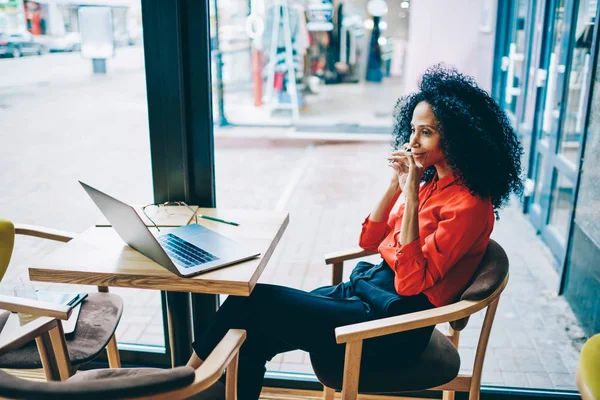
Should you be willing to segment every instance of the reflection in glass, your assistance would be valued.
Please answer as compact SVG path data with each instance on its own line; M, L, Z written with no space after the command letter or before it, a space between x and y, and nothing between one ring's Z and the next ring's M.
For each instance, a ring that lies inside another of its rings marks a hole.
M560 109L561 100L561 96L557 96L558 89L556 85L558 79L558 75L564 73L564 65L560 65L562 60L561 47L561 41L563 33L564 23L564 0L560 0L556 7L555 19L554 21L551 51L548 68L548 76L546 82L546 97L544 106L542 128L539 132L539 138L550 136L553 120L558 117L557 113Z
M550 215L548 224L556 229L562 239L566 240L568 233L574 187L573 182L560 173L556 170L554 170L553 179L552 202L551 201Z
M512 78L512 82L508 83L512 85L512 94L509 98L507 95L507 107L513 115L515 114L517 102L515 98L522 93L522 82L524 77L523 64L523 57L525 49L525 30L528 7L528 1L524 0L519 0L518 5L516 19L514 23L513 43L515 44L514 51L509 55L512 69L512 74L509 74L509 79Z
M140 1L114 2L91 2L109 8L112 25L96 25L88 19L80 18L79 10L94 7L78 7L81 2L55 1L18 1L22 9L6 26L0 21L0 37L4 26L22 37L30 38L44 49L15 53L24 57L0 58L1 137L0 156L7 166L27 166L7 169L11 173L0 174L0 185L4 190L2 196L3 212L17 223L28 221L37 225L65 231L82 232L99 220L99 212L77 185L77 179L93 183L117 197L134 204L146 204L152 200L152 180L148 130L148 117L142 34L142 13ZM111 292L118 294L124 299L124 311L116 333L118 343L165 347L160 293L156 291L111 288ZM62 244L37 239L23 242L13 252L10 271L1 279L5 285L28 281L28 268L33 260L42 258ZM108 52L104 70L95 67L99 62L86 58L82 50L90 36L99 36L99 32L111 37L114 52ZM82 292L90 292L90 286L67 285L61 288L49 283L32 282L34 289ZM3 6L0 0L0 20L3 18Z
M541 4L535 7L535 17L532 37L530 46L530 59L528 65L528 70L523 72L529 74L527 85L525 89L525 104L520 125L518 126L518 130L524 153L523 152L522 164L525 174L528 174L529 162L529 152L531 148L533 123L537 110L536 104L538 100L538 84L540 71L538 67L540 63L544 24L544 15L545 7Z
M544 179L545 161L543 155L540 153L538 153L536 162L535 181L536 182L533 201L534 204L540 205L541 203L542 190L544 185Z
M584 124L586 87L591 67L591 50L597 2L582 1L580 4L575 31L573 55L571 59L571 63L565 111L563 119L563 128L560 135L559 153L563 155L575 166L577 165L580 145Z

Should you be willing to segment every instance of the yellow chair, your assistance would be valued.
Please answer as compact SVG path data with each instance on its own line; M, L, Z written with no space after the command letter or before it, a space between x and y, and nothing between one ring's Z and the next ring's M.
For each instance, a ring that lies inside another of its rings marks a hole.
M576 376L577 383L581 396L583 400L600 400L600 334L596 334L585 343L582 349Z
M78 366L94 359L106 348L110 367L118 369L121 365L115 337L115 332L123 311L123 302L120 296L108 292L107 288L99 288L100 293L89 293L87 298L83 301L75 332L65 337L60 320L67 320L70 316L70 308L60 305L25 299L18 299L11 296L0 296L0 333L6 326L11 312L22 312L41 317L57 318L58 329L68 350L68 358L70 362L66 370L60 371L56 361L49 357L49 341L42 336L35 341L31 341L11 351L0 355L0 368L21 369L44 368L47 380L64 380L74 373ZM16 235L20 234L62 242L69 242L75 234L26 225L14 225L11 221L0 218L0 280L4 277L11 259ZM5 340L9 340L12 332L10 336L2 335Z

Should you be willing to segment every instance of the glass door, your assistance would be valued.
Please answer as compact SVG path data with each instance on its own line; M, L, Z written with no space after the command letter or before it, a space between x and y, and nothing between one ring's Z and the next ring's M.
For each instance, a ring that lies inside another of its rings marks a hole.
M533 164L534 187L530 215L532 222L540 232L558 261L559 269L562 269L573 208L573 196L579 168L586 108L586 102L591 59L592 33L596 15L597 1L556 0L551 6L552 15L550 19L552 38L548 48L548 55L545 61L547 66L547 78L545 84L545 96L540 114L541 122L537 128L537 141Z
M533 2L530 8L526 41L528 47L525 52L524 71L524 94L517 99L517 117L518 123L515 129L523 146L524 152L522 163L526 176L530 178L530 173L528 167L531 163L532 156L535 152L535 145L534 124L536 120L536 112L541 106L543 88L547 78L547 71L542 68L544 56L543 50L547 41L546 30L548 14L548 8L545 2ZM533 180L528 179L524 199L524 212L528 211L527 205L532 193Z
M501 68L505 73L503 76L503 91L501 101L504 107L507 112L513 126L516 127L516 121L517 101L523 90L525 75L526 72L524 66L526 38L528 14L533 3L526 0L515 0L510 15L508 40L502 60Z

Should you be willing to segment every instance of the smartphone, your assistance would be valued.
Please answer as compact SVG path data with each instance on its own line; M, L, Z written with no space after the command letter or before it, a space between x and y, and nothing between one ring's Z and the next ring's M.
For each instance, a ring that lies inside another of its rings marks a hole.
M36 296L38 300L51 303L58 304L66 305L70 307L75 307L85 299L89 295L86 293L76 293L56 292L40 290L36 290Z

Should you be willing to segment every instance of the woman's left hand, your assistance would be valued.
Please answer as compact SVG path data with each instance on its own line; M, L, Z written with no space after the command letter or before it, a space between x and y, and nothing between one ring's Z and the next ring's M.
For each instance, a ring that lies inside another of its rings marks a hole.
M407 201L418 201L418 196L420 185L424 170L423 166L420 163L416 162L412 154L407 153L406 158L406 162L408 166L408 172L406 182L402 190L406 197Z

